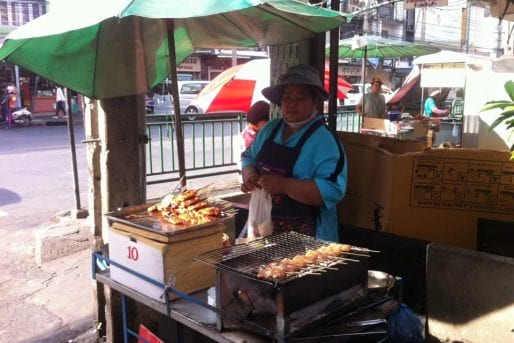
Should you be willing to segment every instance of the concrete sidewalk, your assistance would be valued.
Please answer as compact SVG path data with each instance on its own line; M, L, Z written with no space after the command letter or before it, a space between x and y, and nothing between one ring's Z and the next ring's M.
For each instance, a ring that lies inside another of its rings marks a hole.
M14 342L33 343L84 343L103 342L103 338L98 337L98 324L94 322L95 306L94 282L91 278L91 252L92 240L91 227L88 218L77 219L72 211L63 211L52 217L36 230L36 245L34 251L35 260L26 263L21 274L19 266L8 266L0 280L0 290L4 295L0 304L2 308L0 315L0 343ZM192 188L198 188L216 183L223 187L216 187L215 193L219 195L238 191L236 174L198 179L194 179L187 183ZM148 188L149 195L161 196L170 191L170 184L158 184Z
M89 248L89 235L84 235L89 231L87 219L73 219L66 213L61 213L48 221L35 231L38 252L35 260L18 259L8 263L2 262L2 274L0 278L0 305L3 309L0 313L0 343L20 342L27 343L69 343L73 342L88 343L98 342L94 318L95 309L94 304L93 281L91 279L91 252ZM21 245L34 239L26 232L9 234L7 239Z
M36 125L53 126L67 125L67 117L58 118L54 118L54 112L49 112L47 113L37 113L33 114L32 125ZM73 113L73 117L72 117L74 125L83 125L83 116L81 112L77 112Z

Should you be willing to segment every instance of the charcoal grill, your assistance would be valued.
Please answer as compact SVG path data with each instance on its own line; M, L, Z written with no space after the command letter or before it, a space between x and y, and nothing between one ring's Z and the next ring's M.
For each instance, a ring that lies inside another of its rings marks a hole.
M281 280L263 279L257 277L258 268L271 262L277 262L284 258L293 258L296 254L303 255L309 249L314 250L331 243L293 232L289 232L256 240L246 245L238 245L217 250L198 256L196 260L210 265L216 268L216 305L219 310L217 327L219 331L234 325L239 325L258 333L279 341L286 340L293 335L307 329L322 320L341 312L353 310L365 300L367 293L368 263L368 250L364 248L352 247L352 252L344 253L335 265L315 267L311 272L303 272L291 275Z

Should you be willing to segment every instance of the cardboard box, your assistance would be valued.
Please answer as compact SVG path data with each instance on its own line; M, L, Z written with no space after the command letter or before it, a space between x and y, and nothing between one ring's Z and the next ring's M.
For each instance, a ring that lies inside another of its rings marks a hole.
M124 224L114 222L109 231L109 256L110 260L150 278L167 285L171 277L175 279L174 288L185 293L191 293L214 286L215 282L215 269L203 263L193 261L194 257L206 252L222 248L222 235L225 225L218 223L197 231L195 235L179 235L172 241L168 243L145 237L135 232L134 228ZM149 297L164 303L164 289L153 284L111 263L110 274L112 279ZM171 294L170 299L176 299L177 295Z
M424 143L416 141L394 141L386 138L354 134L340 133L339 135L348 156L348 183L346 196L338 206L339 222L344 224L457 246L476 250L477 222L478 218L482 218L505 221L514 221L514 162L509 161L509 152L472 149L423 149Z
M363 121L362 128L372 130L386 131L389 125L390 121L387 119L374 118L370 117L365 117Z

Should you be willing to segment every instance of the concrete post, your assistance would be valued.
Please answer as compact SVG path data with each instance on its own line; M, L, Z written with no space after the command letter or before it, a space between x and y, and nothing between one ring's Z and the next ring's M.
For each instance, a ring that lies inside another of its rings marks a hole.
M108 242L109 225L105 213L111 212L123 207L138 205L146 202L146 172L145 151L146 147L145 106L144 94L141 95L102 100L98 112L99 119L98 124L101 149L99 160L100 173L101 223L101 241L104 243ZM106 332L107 341L114 342L122 341L123 334L119 319L121 314L119 299L119 294L111 290L105 290L104 294L106 304L105 308Z
M144 95L97 101L87 101L85 126L89 175L88 189L90 221L95 240L93 250L106 253L106 244L108 240L108 223L104 214L115 210L120 207L140 204L146 202L146 182L145 145L146 141L145 122ZM122 330L119 319L121 311L119 304L119 295L96 283L95 296L98 311L96 315L98 322L104 323L107 331L99 334L106 334L109 342L122 341Z

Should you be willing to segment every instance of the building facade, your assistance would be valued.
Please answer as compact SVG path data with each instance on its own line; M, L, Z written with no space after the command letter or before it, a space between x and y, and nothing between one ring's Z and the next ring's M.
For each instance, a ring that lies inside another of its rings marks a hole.
M378 35L383 37L433 45L442 49L484 56L498 57L504 54L512 53L512 41L509 37L513 27L512 22L504 20L500 23L498 18L492 17L489 5L479 2L474 2L467 0L447 0L447 6L433 6L437 1L426 2L424 6L406 10L406 1L362 0L348 0L341 3L341 11L354 14L354 18L348 23L341 27L340 35L341 39L349 38L356 34ZM412 58L374 61L373 65L368 63L367 75L371 77L376 74L387 75L390 87L394 89L398 87L412 67L411 62ZM351 82L360 81L361 69L361 64L359 60L340 61L340 74L345 76Z

